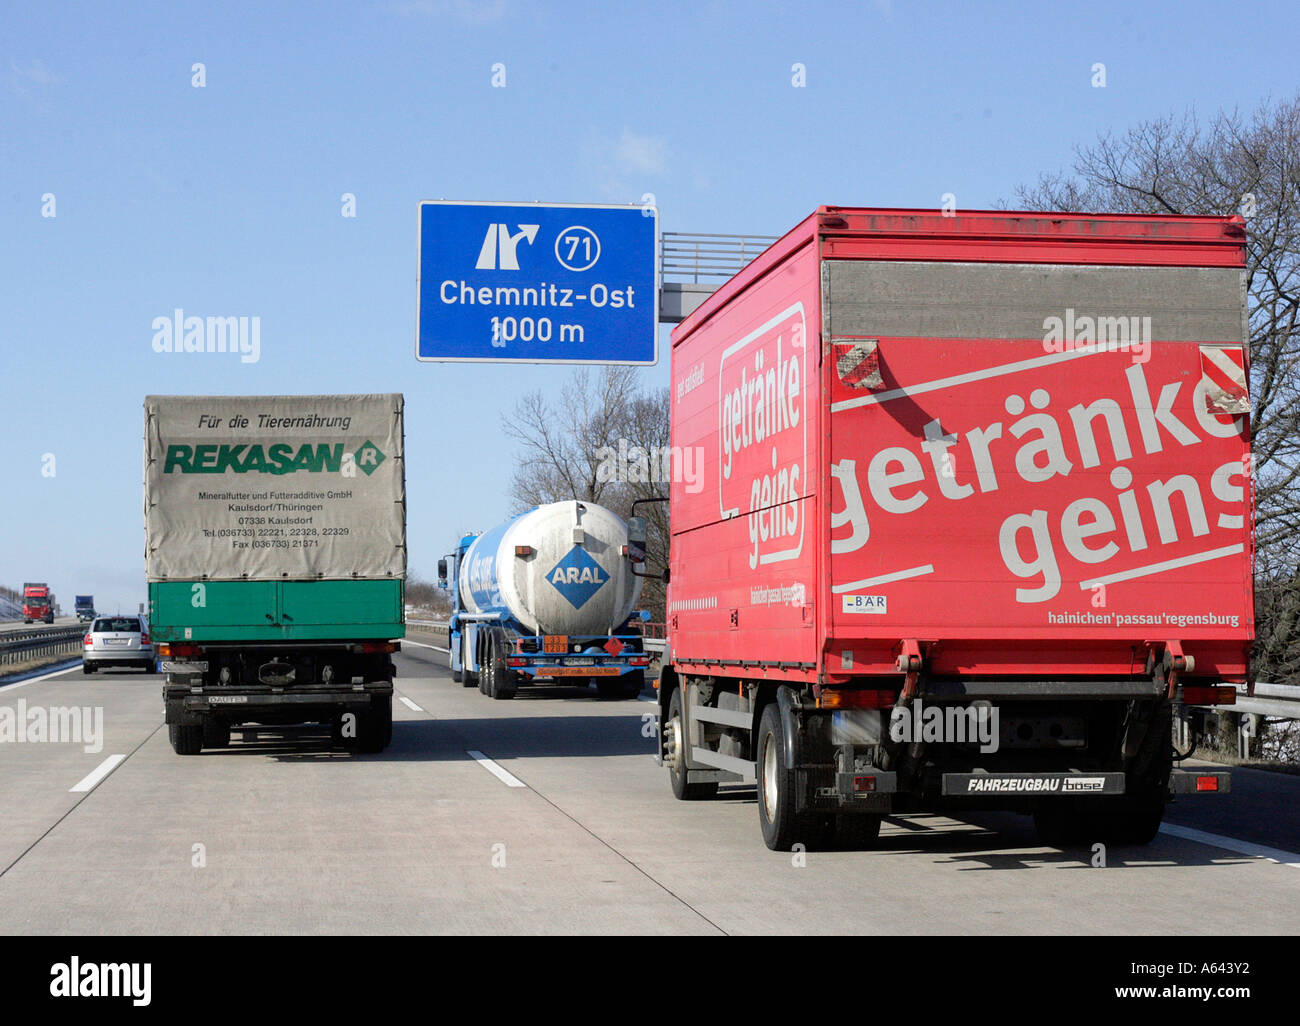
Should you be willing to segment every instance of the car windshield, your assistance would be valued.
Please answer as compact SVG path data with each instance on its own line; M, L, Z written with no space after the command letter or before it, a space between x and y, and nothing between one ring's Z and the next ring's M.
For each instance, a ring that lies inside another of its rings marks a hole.
M139 633L141 629L139 620L132 618L116 618L114 619L102 619L95 622L91 632L102 633L117 633L122 632Z

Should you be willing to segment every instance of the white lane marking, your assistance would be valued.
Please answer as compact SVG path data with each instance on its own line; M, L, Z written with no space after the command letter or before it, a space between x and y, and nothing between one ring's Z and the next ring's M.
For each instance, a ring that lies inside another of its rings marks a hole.
M474 750L467 750L467 754L509 787L527 787L527 785L515 777L481 752Z
M1265 859L1295 868L1300 868L1300 854L1256 844L1229 837L1166 823L1160 826L1160 832L1172 836L1226 849L1241 854Z
M934 565L926 564L874 577L833 586L832 593L841 593L859 588L889 583L934 573Z
M433 649L445 653L449 653L449 649L438 646L412 641L408 639L403 639L403 644L407 644L425 648Z
M92 790L118 766L127 757L123 754L115 754L106 758L99 766L70 789L70 793L88 792Z
M39 676L30 678L10 684L0 685L0 690L15 690L21 687L40 682L55 677L72 672L77 669L77 664Z
M399 696L400 701L413 711L418 712L423 712L424 710L410 699L404 696Z
M1147 576L1244 552L1244 545L1237 544L1136 568L1080 582L1080 590L1090 590L1100 585L1106 585L1140 577Z

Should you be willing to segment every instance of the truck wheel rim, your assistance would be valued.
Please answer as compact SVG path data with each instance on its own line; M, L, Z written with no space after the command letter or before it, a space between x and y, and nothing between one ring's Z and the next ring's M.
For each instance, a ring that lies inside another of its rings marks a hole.
M769 822L774 821L777 808L778 796L777 786L776 747L770 735L764 739L763 765L763 794L765 814Z
M681 770L681 749L679 741L680 735L680 720L677 716L669 721L666 733L664 747L664 759L671 773L678 775Z

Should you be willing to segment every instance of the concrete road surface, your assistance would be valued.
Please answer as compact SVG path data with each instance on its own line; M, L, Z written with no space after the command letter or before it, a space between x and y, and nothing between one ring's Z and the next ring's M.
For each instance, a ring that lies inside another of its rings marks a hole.
M1231 796L1179 802L1152 846L1109 848L1106 868L1092 868L1088 851L1061 852L1038 844L1029 818L1007 814L896 817L886 821L877 851L853 853L773 853L761 844L753 788L730 787L713 803L677 803L653 758L652 701L605 702L574 688L523 689L515 701L496 702L451 682L436 636L415 636L399 657L393 745L382 755L364 756L330 748L328 736L303 728L236 730L232 747L183 758L172 753L162 721L159 677L114 669L84 678L78 669L0 689L0 710L89 709L82 743L0 742L0 933L629 933L672 934L759 933L1179 934L1294 933L1300 914L1300 789L1300 778L1237 770Z

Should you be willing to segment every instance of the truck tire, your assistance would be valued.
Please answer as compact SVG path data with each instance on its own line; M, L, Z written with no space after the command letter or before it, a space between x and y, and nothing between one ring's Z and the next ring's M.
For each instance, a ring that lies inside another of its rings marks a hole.
M773 851L791 851L796 843L808 850L819 848L826 842L826 827L824 817L806 811L796 812L797 771L784 768L783 733L779 705L774 702L765 707L761 718L756 747L756 776L760 825L765 843ZM796 752L795 763L800 761Z
M709 800L717 797L718 781L689 782L690 771L686 768L684 746L686 741L682 725L682 692L679 688L674 690L670 700L665 736L661 741L665 764L668 768L672 791L677 799L687 801Z
M231 729L229 724L215 721L208 721L202 727L202 744L204 748L222 748L229 747L231 740Z
M170 724L169 729L169 739L175 753L179 755L194 755L202 752L204 729L201 725L184 725Z
M829 831L832 849L842 851L861 851L873 849L877 844L883 820L883 814L859 813L835 814Z
M511 700L516 696L517 684L514 673L509 667L507 661L508 646L503 636L497 635L492 638L487 694L495 700Z
M358 714L357 731L357 749L364 754L376 754L383 751L391 741L392 731L392 701L390 696L372 697L370 708Z

